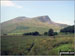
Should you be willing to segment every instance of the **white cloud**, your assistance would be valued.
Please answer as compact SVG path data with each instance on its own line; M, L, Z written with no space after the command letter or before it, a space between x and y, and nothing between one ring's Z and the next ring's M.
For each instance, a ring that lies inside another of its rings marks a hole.
M11 7L22 8L23 8L23 7L14 3L13 1L8 0L6 1L1 1L1 6Z

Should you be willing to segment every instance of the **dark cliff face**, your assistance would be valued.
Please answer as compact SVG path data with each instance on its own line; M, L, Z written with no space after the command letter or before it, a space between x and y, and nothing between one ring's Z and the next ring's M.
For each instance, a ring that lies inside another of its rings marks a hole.
M46 22L51 21L49 17L47 16L42 16L37 18L42 22Z
M45 23L46 22L51 24L52 22L52 20L48 17L50 16L41 16L33 18L41 22Z

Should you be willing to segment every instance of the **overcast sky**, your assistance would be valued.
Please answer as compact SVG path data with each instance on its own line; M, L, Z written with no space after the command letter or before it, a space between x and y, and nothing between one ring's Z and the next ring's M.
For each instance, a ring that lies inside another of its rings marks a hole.
M74 1L11 1L7 0L9 1L1 1L1 22L3 22L14 18L20 16L30 17L30 18L38 16L48 15L51 19L52 21L60 23L68 24L73 25L74 23Z

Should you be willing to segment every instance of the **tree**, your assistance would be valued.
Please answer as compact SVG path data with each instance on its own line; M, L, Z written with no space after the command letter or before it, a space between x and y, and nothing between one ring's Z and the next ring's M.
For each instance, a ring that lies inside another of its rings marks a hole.
M31 34L35 36L40 35L39 32L35 31L37 32L34 32Z
M39 32L35 31L37 32L32 32L22 34L24 35L34 35L35 36L40 35Z
M69 26L67 27L66 27L60 30L60 32L67 33L74 33L74 26Z
M53 29L49 29L48 34L50 36L54 36L54 32Z

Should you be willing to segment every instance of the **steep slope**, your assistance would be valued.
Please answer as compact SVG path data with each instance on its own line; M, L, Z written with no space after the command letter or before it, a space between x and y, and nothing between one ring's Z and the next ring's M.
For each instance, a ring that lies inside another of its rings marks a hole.
M43 22L52 23L51 19L46 15L45 16L41 16L35 17L33 18L39 21L45 23Z
M2 34L7 33L21 33L28 32L39 31L41 33L45 33L43 32L48 31L48 29L52 28L56 31L60 30L61 28L66 26L68 25L60 24L56 23L51 20L48 16L40 16L32 18L27 18L29 17L20 16L22 17L17 17L11 20L1 23L1 28ZM63 25L65 26L62 26Z
M52 18L48 18L50 17L46 15L44 16L40 16L32 18L37 21L40 21L41 22L50 24L63 27L69 26L67 24L63 24L54 22L50 19Z

